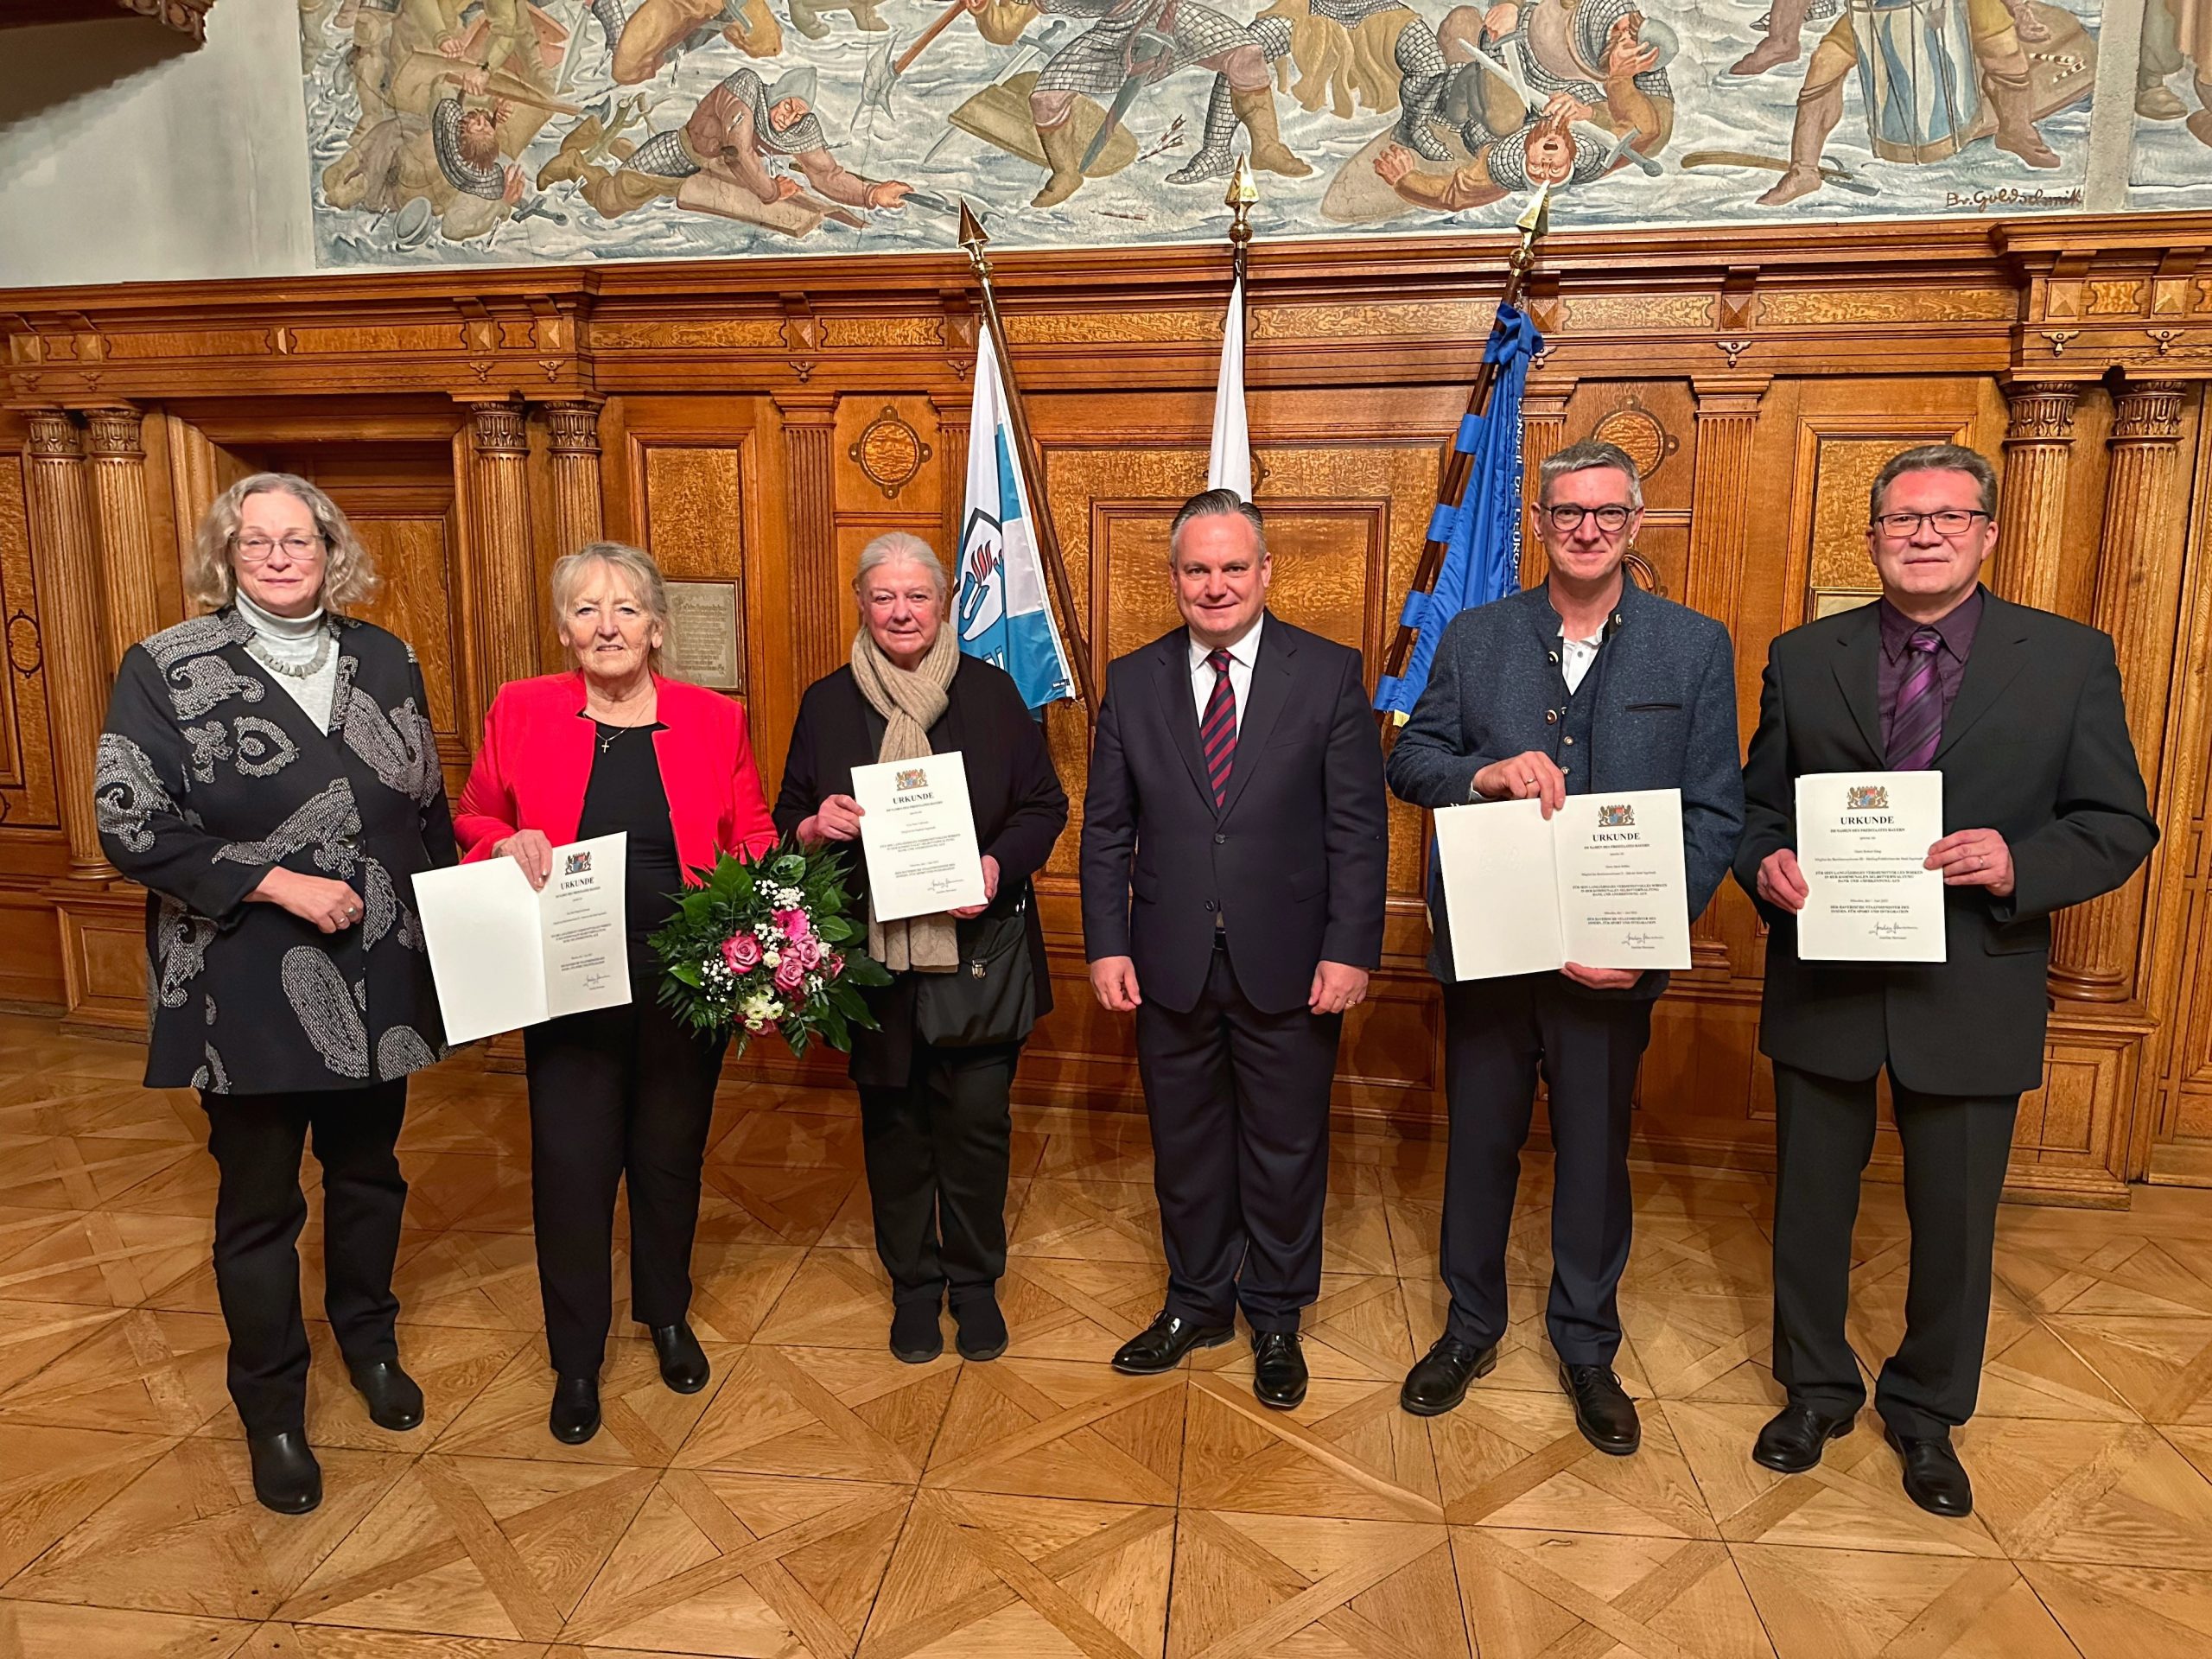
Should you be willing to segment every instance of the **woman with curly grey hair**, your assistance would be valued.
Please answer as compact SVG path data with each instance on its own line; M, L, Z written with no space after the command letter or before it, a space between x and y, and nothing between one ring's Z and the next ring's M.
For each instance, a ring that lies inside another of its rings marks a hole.
M423 682L410 649L391 633L346 613L374 591L373 564L341 511L316 486L289 474L258 474L230 486L205 516L186 575L188 596L212 609L139 642L121 662L97 760L96 805L104 849L116 868L146 887L150 1029L147 1086L198 1090L220 1174L213 1256L229 1338L228 1386L247 1434L257 1497L272 1510L304 1514L321 1501L321 1471L304 1436L310 1348L302 1319L296 1242L307 1216L299 1167L309 1132L322 1174L326 1313L372 1421L397 1431L423 1421L423 1395L399 1363L391 1282L407 1189L395 1153L410 1073L437 1060L444 1042L411 883L419 871L454 861L455 849Z

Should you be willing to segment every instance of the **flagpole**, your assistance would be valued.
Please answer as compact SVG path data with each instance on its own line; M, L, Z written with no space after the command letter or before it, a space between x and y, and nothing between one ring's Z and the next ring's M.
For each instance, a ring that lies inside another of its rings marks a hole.
M991 279L991 266L983 251L989 239L964 198L960 209L959 244L969 258L981 289L985 319L1023 471L1032 487L1033 530L1059 611L1058 620L1072 646L1071 661L1084 702L1095 715L1099 706L1091 655L1062 555L1052 512L1045 496L1041 453L1034 442L1020 387L1014 378Z
M1508 275L1500 301L1501 307L1516 307L1535 261L1537 244L1548 230L1548 186L1543 188L1516 223L1522 241L1510 257ZM1472 456L1454 444L1448 455L1439 494L1439 502L1456 507L1464 495L1473 463ZM1448 546L1446 540L1427 539L1408 594L1428 592L1434 585ZM1395 678L1403 673L1418 630L1403 620L1403 613L1384 658L1383 678ZM1474 381L1468 408L1468 415L1480 418L1486 411L1499 370L1486 351ZM1386 732L1406 719L1402 712L1377 710L1377 718Z
M1247 156L1240 151L1224 201L1232 209L1232 222L1227 233L1231 245L1233 275L1240 298L1247 274L1247 257L1253 233L1249 220L1249 213L1259 199Z

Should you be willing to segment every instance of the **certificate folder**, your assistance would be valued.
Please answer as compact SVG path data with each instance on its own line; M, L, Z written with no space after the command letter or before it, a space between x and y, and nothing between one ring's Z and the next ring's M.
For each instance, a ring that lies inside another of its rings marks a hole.
M415 889L448 1040L458 1044L575 1013L626 1004L632 1001L626 931L626 832L553 848L551 874L543 889L534 891L515 860L504 855L416 875Z
M1573 795L1547 821L1535 800L1480 803L1436 810L1434 826L1456 977L1463 981L1556 970L1570 962L1588 967L1671 970L1692 965L1678 789Z
M1795 781L1796 853L1808 895L1796 925L1800 960L1941 963L1948 952L1942 874L1923 868L1929 848L1944 835L1942 772L1924 771L1804 774Z

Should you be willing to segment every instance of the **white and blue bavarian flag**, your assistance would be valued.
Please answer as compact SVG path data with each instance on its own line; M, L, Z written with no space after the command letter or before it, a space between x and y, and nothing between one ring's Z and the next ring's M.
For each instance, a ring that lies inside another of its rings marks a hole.
M985 326L977 354L955 612L960 651L1001 668L1012 677L1030 709L1075 696L1073 677L1048 600L1041 558L1032 533L1031 495L1016 458L1019 453L998 372L996 353Z

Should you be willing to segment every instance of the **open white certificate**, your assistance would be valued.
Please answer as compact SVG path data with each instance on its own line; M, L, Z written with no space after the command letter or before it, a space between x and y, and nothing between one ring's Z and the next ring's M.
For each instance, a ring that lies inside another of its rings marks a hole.
M877 921L891 921L982 904L987 896L961 752L950 751L911 760L856 766L852 771L853 796L861 808L861 839L867 866L869 902Z
M1922 771L1805 774L1796 782L1796 856L1809 893L1797 919L1798 955L1802 960L1941 963L1946 959L1944 887L1940 872L1923 868L1929 847L1943 836L1942 772Z
M1535 799L1474 804L1437 810L1434 823L1456 976L1468 980L1559 969L1568 962L1592 968L1684 969L1692 965L1679 790L1669 789L1573 796L1547 821Z
M626 1004L632 1000L626 933L626 832L553 848L551 874L543 889L534 891L515 860L504 856L417 874L413 883L448 1042L460 1043L575 1013Z

